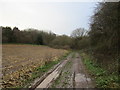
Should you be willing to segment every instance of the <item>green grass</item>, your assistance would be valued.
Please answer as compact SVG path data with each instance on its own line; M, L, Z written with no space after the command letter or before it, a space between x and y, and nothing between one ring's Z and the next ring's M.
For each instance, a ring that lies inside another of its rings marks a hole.
M59 63L60 61L65 59L71 52L69 52L59 58L58 60L52 61L47 62L44 66L41 66L35 69L30 78L24 81L24 83L22 87L26 87L24 86L28 87L30 83L31 82L37 78L41 76L46 72L50 70L53 66ZM27 85L26 86L26 84L27 84Z
M47 62L48 63L44 63L46 64L35 69L34 70L31 74L30 77L26 78L28 79L23 80L21 86L18 86L12 87L10 88L15 88L19 90L21 88L28 88L29 87L31 82L33 82L36 78L40 77L46 72L50 70L54 65L58 64L61 60L65 60L65 59L71 52L70 50L69 52L60 57L59 59ZM6 90L6 89L5 88L5 90Z
M31 76L31 78L30 76L27 80L21 81L23 82L22 86L16 86L11 88L19 88L17 89L21 88L25 88L23 87L28 88L30 84L30 83L36 79L37 78L41 76L46 72L51 69L54 65L58 64L60 60L56 60L58 61L51 61L47 63L43 66L41 66L35 69Z
M93 61L90 57L90 56L84 53L81 53L82 58L83 56L83 61L86 66L90 72L91 74L95 79L96 84L98 88L120 88L119 81L119 79L118 74L114 73L110 74L104 69L100 67L99 66L97 63L93 62Z
M72 53L72 58L76 57L75 56L75 52Z
M66 88L64 87L68 84L68 80L66 79L70 78L68 76L72 73L67 69L71 69L70 68L72 64L72 62L70 61L68 61L62 70L60 75L59 76L54 82L51 87L52 88L57 88L57 86L61 86L62 85L62 88ZM73 56L73 53L72 54ZM62 80L62 83L61 82ZM63 81L64 81L64 82L63 83Z

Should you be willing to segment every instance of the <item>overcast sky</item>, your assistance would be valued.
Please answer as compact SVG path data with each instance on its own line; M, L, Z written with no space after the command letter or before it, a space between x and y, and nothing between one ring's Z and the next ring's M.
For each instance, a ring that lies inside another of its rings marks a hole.
M25 0L21 1L13 0L12 1L8 0L0 0L0 26L11 26L12 28L15 26L19 28L21 30L28 28L33 28L41 30L50 30L55 33L58 34L65 34L70 35L72 31L76 29L76 28L80 28L80 27L88 29L89 27L89 20L91 15L93 15L94 9L96 7L96 3L94 2L39 2L35 0Z

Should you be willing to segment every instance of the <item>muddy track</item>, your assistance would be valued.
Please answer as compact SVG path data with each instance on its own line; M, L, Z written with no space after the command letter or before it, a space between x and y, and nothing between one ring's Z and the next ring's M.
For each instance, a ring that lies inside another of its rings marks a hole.
M85 67L83 63L79 54L77 52L76 55L73 61L73 65L74 79L74 88L94 88L95 86L92 80Z
M74 53L74 56L73 53L71 54L67 57L67 59L62 62L50 73L36 86L36 90L38 88L94 88L95 86L95 85L87 71L83 63L79 54L78 53Z
M41 77L36 79L36 80L32 82L30 86L29 85L30 90L33 90L37 88L46 88L50 87L53 81L58 77L61 72L61 70L67 62L71 56L71 54L69 55L68 56L65 60L63 60L52 68Z

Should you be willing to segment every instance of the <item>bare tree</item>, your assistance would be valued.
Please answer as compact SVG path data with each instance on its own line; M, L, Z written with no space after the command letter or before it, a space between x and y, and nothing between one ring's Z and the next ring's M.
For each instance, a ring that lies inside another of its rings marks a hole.
M79 28L75 30L71 33L72 40L71 47L71 48L76 49L80 49L80 44L82 43L80 43L83 38L87 35L87 30L86 30L83 28Z
M71 35L71 37L75 38L79 38L84 36L85 35L85 31L87 31L83 28L79 28L75 30L74 30Z

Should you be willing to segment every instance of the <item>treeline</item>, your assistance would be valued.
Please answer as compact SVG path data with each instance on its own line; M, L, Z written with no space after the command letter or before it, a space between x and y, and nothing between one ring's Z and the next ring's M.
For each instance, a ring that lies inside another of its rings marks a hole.
M120 24L120 2L108 2L102 3L104 2L100 3L99 3L96 8L94 14L91 19L90 28L90 30L88 34L89 35L90 43L90 48L93 55L96 59L97 62L108 69L109 71L110 72L114 72L112 71L116 72L118 71L118 67L120 68L119 66L120 62L119 63L120 59L120 26L119 28Z
M61 36L54 34L56 33L41 31L43 30L32 29L20 30L16 27L13 28L13 29L10 27L1 27L2 29L2 43L17 43L26 44L30 44L45 45L50 46L56 48L61 48L68 49L70 48L71 38L66 35L61 35Z
M20 30L16 27L13 28L13 29L10 27L1 27L2 29L2 41L3 45L5 43L13 43L30 44L45 45L56 48L71 49L79 49L77 50L81 49L86 48L88 43L87 41L88 41L87 39L88 37L86 32L86 31L88 31L83 28L79 28L75 30L71 33L71 36L63 35L56 35L55 33L51 32L46 32L41 30L33 29Z
M120 29L119 25L120 25L119 21L120 13L119 15L120 5L120 1L119 3L117 2L107 2L105 3L99 3L92 18L90 26L91 26L91 31L89 32L89 36L91 40L91 46L94 47L95 47L95 52L103 53L104 54L108 54L106 53L110 54L112 53L116 54L116 53L118 52L115 52L120 50L120 48L117 47L120 46L120 35L119 37L120 32L119 27Z

